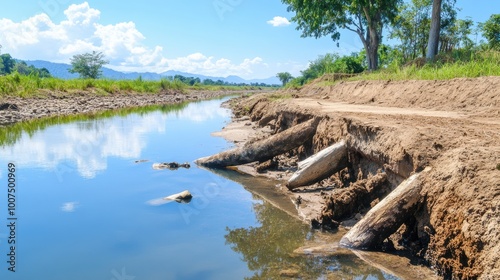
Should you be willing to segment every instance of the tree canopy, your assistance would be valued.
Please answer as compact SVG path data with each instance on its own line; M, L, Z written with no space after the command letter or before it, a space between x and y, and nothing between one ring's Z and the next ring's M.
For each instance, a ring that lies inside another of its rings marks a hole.
M78 73L81 78L88 79L98 79L102 74L101 70L102 66L109 63L109 62L104 59L104 53L100 52L93 51L92 53L87 53L83 54L75 55L71 58L71 62L72 68L68 71L71 73Z
M288 5L288 11L297 13L291 20L298 24L297 29L302 30L302 37L312 36L318 38L323 36L330 35L335 42L340 39L340 29L346 29L356 33L362 41L365 50L367 54L367 61L368 69L373 70L378 69L378 49L382 39L382 31L385 24L393 22L398 12L398 6L404 1L400 0L315 0L311 1L299 0L282 0L282 2Z
M5 54L0 55L0 74L9 74L13 72L16 61L11 57L11 55L7 53Z
M31 75L35 75L41 78L46 78L51 77L50 71L45 68L37 68L32 65L28 66L26 62L22 61L16 63L13 70L22 75L28 76Z
M490 18L483 24L482 24L481 28L483 36L488 40L489 47L493 49L500 50L500 14L494 14L490 16Z
M284 86L292 79L293 79L293 76L288 72L281 72L277 74L278 79L283 83L283 87Z

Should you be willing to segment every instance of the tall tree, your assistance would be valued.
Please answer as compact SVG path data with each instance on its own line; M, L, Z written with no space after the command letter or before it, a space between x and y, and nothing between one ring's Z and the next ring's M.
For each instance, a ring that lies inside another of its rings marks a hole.
M400 10L397 16L394 24L389 36L391 38L399 39L401 43L398 47L403 55L402 59L405 61L413 60L420 56L425 56L428 43L428 35L430 27L430 15L432 0L413 0L403 4L400 8Z
M93 51L92 53L81 54L79 55L75 55L71 58L71 62L72 68L68 71L71 73L78 73L81 78L92 79L98 79L102 74L101 67L109 62L104 59L104 55L100 52Z
M428 48L431 25L432 8L434 0L411 0L400 6L400 9L390 34L390 38L394 38L399 39L401 43L398 47L403 56L403 61L407 61L412 60L418 57L426 57ZM446 50L454 47L460 39L456 38L462 34L462 26L459 27L456 19L457 13L455 7L455 0L443 0L440 16L440 33L438 43L441 46L441 50Z
M448 52L452 50L460 48L470 50L473 46L474 42L469 38L473 31L474 22L469 19L461 20L463 19L457 19L450 25L443 27L443 24L441 25L440 44L440 52ZM443 22L443 17L441 21Z
M483 35L488 41L490 48L500 50L500 14L494 14L490 16L490 18L483 24L481 24L481 30Z
M427 50L426 59L430 61L434 59L438 52L440 34L441 22L441 14L442 0L434 0L433 3L431 21L431 26L430 30Z
M302 37L306 37L310 36L318 38L323 36L330 35L334 41L338 41L340 37L339 29L346 29L356 33L362 42L367 55L368 70L374 70L378 68L378 49L382 39L382 31L385 23L392 23L397 13L397 6L402 3L402 0L297 0L282 0L282 2L288 5L288 10L297 14L291 19L298 24L297 29L302 30Z
M281 72L277 74L278 79L283 83L283 87L284 86L292 79L293 79L293 76L288 72Z
M0 55L0 65L2 65L2 67L0 69L0 74L11 74L14 69L15 64L15 60L12 58L10 54L6 53L7 54Z

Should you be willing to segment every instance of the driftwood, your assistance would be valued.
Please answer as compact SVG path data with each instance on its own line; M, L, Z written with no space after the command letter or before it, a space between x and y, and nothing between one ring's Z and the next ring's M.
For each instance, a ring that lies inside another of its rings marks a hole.
M342 141L321 151L314 155L298 163L298 171L294 173L287 183L287 187L291 190L298 187L310 185L330 176L346 167L347 147L344 141Z
M312 138L316 130L317 121L314 119L313 119L297 125L277 134L273 135L266 139L262 140L237 148L217 154L212 156L201 158L195 161L199 165L216 168L221 167L240 165L257 161L263 162L300 146Z
M358 249L373 249L381 245L383 241L393 233L406 221L408 217L416 208L421 197L420 194L422 186L419 178L422 173L419 173L412 176L403 182L394 190L367 213L364 218L360 221L345 235L341 239L340 244L346 247Z

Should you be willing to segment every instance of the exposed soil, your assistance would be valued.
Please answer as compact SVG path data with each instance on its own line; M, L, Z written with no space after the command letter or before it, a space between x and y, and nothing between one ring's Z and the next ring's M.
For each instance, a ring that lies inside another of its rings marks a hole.
M52 92L39 98L34 98L6 97L0 98L0 126L12 124L17 122L40 118L57 116L94 113L100 111L112 110L124 108L149 106L150 105L175 104L184 102L207 99L232 94L246 93L249 91L240 92L234 91L230 92L224 91L194 91L186 93L180 93L167 91L157 94L141 94L125 93L106 95L99 95L89 91L75 92L77 93L57 92Z
M428 167L432 169L423 176L420 208L379 248L389 251L403 248L410 251L446 279L500 279L500 151L500 77L484 77L475 79L457 79L446 81L377 81L341 82L331 86L325 86L325 81L318 81L298 91L292 90L286 94L294 98L276 99L276 95L260 94L233 101L232 106L236 115L241 121L228 126L224 135L239 134L241 143L255 135L262 138L313 118L320 119L314 138L299 148L269 162L240 167L244 171L257 174L255 166L262 175L286 181L296 168L297 162L343 139L349 147L349 167L318 183L291 192L282 186L281 191L293 198L302 217L314 226L333 229L339 224L350 227L401 182L415 172L419 172Z

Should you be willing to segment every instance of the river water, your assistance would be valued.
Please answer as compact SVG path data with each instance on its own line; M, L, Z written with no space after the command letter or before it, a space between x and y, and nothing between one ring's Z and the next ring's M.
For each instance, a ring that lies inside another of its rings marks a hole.
M340 254L327 257L294 255L293 250L306 244L314 243L319 234L311 231L309 227L247 189L273 183L234 174L217 174L193 165L193 160L228 149L232 145L220 138L210 136L211 132L219 130L230 120L230 112L220 107L224 99L171 106L160 106L103 113L99 115L52 119L20 124L0 130L0 279L108 279L118 280L191 279L272 279L288 276L305 279L398 279L360 261L352 254ZM158 199L188 189L194 196L189 203L155 203ZM191 169L156 170L151 167L154 162L192 163Z

